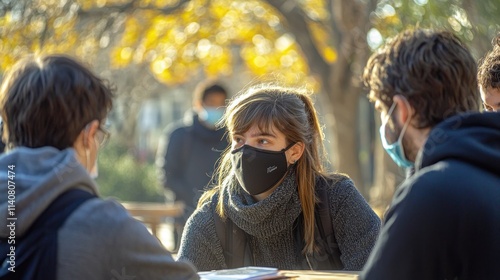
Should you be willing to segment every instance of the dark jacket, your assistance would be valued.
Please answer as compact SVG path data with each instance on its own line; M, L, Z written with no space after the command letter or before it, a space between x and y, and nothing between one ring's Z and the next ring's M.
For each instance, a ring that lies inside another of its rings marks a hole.
M433 128L424 146L417 157L415 174L402 184L396 193L376 246L361 276L366 279L499 279L500 273L500 113L495 113L456 115Z
M216 164L222 152L228 145L224 129L214 130L208 128L199 122L198 115L191 115L186 118L166 128L163 141L160 141L156 163L160 173L160 179L164 187L173 191L177 201L183 201L189 208L194 208L203 190L209 183L213 174Z

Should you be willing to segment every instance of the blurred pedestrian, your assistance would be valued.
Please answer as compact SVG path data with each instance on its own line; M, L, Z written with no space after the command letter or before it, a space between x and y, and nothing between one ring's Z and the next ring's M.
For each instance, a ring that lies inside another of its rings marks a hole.
M168 126L158 147L156 163L160 176L160 180L167 193L173 192L176 201L184 202L185 212L183 216L175 219L174 240L175 251L178 248L184 225L188 217L194 210L204 188L211 184L211 179L221 152L227 148L228 144L224 136L225 128L218 129L216 124L221 118L224 112L226 100L228 96L226 89L216 81L207 80L198 84L193 95L193 108L184 119Z

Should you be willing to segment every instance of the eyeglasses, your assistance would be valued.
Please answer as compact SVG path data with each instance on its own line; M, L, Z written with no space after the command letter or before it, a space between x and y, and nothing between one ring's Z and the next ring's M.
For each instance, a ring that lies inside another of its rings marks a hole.
M96 140L99 147L100 148L101 148L106 145L110 136L110 132L108 130L101 126L99 126L97 131L95 134L94 139ZM85 128L86 133L88 133L88 130L90 126L90 123L86 125Z
M104 146L105 146L108 141L110 136L110 132L104 128L100 126L96 134L95 133L95 137L98 143L100 148Z

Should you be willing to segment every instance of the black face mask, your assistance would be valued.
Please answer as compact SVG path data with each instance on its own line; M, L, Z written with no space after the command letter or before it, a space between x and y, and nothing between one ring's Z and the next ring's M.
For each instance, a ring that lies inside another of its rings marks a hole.
M235 174L240 184L245 191L251 195L256 195L264 192L268 190L278 183L285 175L288 169L285 152L296 143L294 143L279 151L272 151L259 149L251 146L245 145L237 149L233 150L231 158Z

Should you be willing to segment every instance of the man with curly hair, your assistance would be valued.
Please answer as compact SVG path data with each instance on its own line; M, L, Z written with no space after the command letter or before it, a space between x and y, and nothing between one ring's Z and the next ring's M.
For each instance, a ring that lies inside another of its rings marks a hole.
M480 62L477 76L480 88L481 97L483 101L483 104L485 111L493 111L500 112L500 33L492 40L493 49L485 55L485 56Z
M398 188L387 214L381 233L360 277L364 279L497 279L500 274L500 202L500 145L500 113L479 113L480 106L476 62L464 44L452 33L418 29L404 31L371 56L364 71L364 82L370 89L369 97L381 113L382 124L380 134L384 148L401 167L414 167L415 173Z

